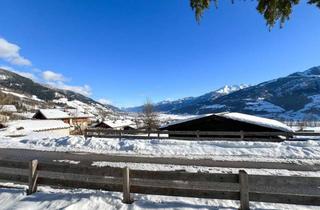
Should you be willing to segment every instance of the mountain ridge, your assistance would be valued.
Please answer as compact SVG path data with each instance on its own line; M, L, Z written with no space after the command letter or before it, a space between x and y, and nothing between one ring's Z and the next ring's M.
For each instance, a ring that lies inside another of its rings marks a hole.
M290 74L287 76L267 81L248 87L236 90L225 94L219 95L211 100L208 100L210 95L215 91L208 93L198 97L194 97L185 104L177 106L174 103L164 108L159 107L155 103L155 110L159 110L172 114L205 114L215 112L223 112L227 111L234 112L239 112L278 119L285 120L320 120L320 66L316 66L301 72L297 72ZM206 98L206 100L195 100L195 98L202 98Z
M36 107L50 107L62 105L65 106L72 106L76 104L80 105L85 106L89 109L93 110L93 107L97 107L105 111L119 111L118 108L111 105L105 105L98 102L88 97L76 92L69 90L65 90L44 85L22 76L14 72L4 69L0 69L0 93L8 97L10 96L11 100L16 104L24 106L27 109L34 105Z
M181 109L190 105L197 103L213 100L218 97L228 94L235 91L249 87L251 85L244 84L240 84L242 85L226 85L218 89L204 94L196 97L190 96L192 97L185 97L181 99L173 100L172 101L166 100L155 103L154 106L155 111L172 113L175 111L173 110ZM130 107L125 109L126 111L137 112L141 112L143 108L143 106L139 106L135 107Z

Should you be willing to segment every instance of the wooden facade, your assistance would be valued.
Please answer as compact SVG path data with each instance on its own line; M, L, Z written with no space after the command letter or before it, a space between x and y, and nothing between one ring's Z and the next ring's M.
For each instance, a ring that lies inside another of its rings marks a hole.
M86 128L91 122L90 118L86 116L61 116L57 115L56 117L48 117L45 115L39 110L40 111L37 111L33 117L33 119L46 120L62 120L63 122L75 127L79 127L82 129Z
M251 123L232 119L217 115L214 114L206 116L197 118L174 123L162 127L161 130L176 131L210 131L233 132L242 132L240 131L247 132L282 132L286 133L286 132L278 129L266 127L264 126ZM182 134L173 134L175 135L170 135L170 137L186 136ZM223 135L218 137L224 137ZM190 137L192 136L187 136Z
M97 128L112 129L114 129L112 127L107 124L103 122L100 122L96 124L92 127Z

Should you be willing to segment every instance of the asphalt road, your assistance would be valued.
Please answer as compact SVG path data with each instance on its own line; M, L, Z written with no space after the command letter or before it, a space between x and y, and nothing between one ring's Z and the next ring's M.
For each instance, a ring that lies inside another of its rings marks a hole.
M120 162L133 163L140 163L163 164L183 165L196 166L214 167L235 168L244 168L267 169L283 169L297 171L320 171L320 162L315 164L310 165L303 164L284 162L265 162L243 161L227 161L207 159L188 159L173 157L167 157L133 156L126 155L104 154L89 153L73 152L64 152L44 151L24 149L12 149L0 148L0 159L15 160L29 160L36 159L41 162L51 162L54 160L69 160L80 161L80 164L89 165L94 161Z

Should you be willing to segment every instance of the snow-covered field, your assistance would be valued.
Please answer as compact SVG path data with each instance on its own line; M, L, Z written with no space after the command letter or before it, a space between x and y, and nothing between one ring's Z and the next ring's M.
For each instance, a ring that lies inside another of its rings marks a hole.
M0 148L16 148L31 149L51 151L74 151L83 152L106 153L155 156L164 157L206 158L223 159L250 159L254 160L263 159L289 159L312 160L320 160L320 141L316 140L302 141L285 141L280 143L264 142L249 142L241 141L237 142L225 141L192 141L170 140L156 139L144 140L138 139L98 138L88 138L86 139L82 136L49 136L45 133L37 133L33 132L26 136L13 138L7 137L0 131Z
M55 189L48 187L39 187L37 193L27 196L25 192L26 186L19 185L20 188L0 188L0 209L29 210L41 210L45 209L52 210L60 209L71 210L86 210L90 209L99 210L106 210L119 209L123 210L130 209L130 210L151 209L185 210L192 209L222 209L226 210L231 209L239 209L239 201L223 200L205 199L165 196L145 195L137 194L133 195L135 202L129 205L122 203L122 194L115 192L108 192L95 190L75 189ZM317 207L293 205L250 202L250 209L285 209L289 210L320 209ZM5 184L7 186L12 186L17 187L17 185Z
M303 164L311 164L320 162L320 140L298 141L287 141L279 143L263 142L246 142L242 141L238 142L222 141L193 141L169 140L150 139L150 140L129 139L85 138L82 136L66 136L50 135L47 133L41 133L31 132L22 137L7 137L8 132L7 131L0 131L0 148L14 148L31 149L49 151L63 151L86 152L109 154L136 155L142 156L165 157L200 158L209 158L217 160L239 160L283 162L297 162ZM123 204L121 201L122 197L121 193L98 191L94 190L76 189L53 189L49 187L40 187L38 192L30 196L26 196L24 189L11 188L11 189L0 187L0 209L66 209L70 210L74 209L78 210L85 209L236 209L240 206L238 201L204 199L147 195L134 195L135 201L132 205ZM222 168L212 168L206 167L141 164L130 163L129 167L135 169L160 170L182 170L194 172L199 171L203 171L211 173L236 173L240 169ZM249 174L291 175L320 177L320 172L299 172L283 170L259 169L246 169ZM312 207L295 205L275 204L251 202L251 209L320 209L317 207ZM108 166L123 167L129 163L121 163L103 162L93 162L92 165L99 166ZM79 161L67 160L54 160L57 162L63 162L73 164L79 164ZM6 185L25 188L27 186L8 184L4 184Z

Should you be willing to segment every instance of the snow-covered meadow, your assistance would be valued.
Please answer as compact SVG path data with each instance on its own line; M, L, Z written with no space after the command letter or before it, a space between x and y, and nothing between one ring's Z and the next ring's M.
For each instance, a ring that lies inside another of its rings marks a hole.
M29 131L23 136L12 137L8 136L12 130L0 130L0 148L10 148L29 149L46 151L77 152L107 154L130 155L160 157L178 157L192 159L204 158L218 160L237 160L283 162L291 162L303 164L320 164L320 141L316 139L305 141L286 141L278 143L267 142L225 141L191 141L155 139L144 140L140 139L96 138L85 138L81 136L68 136L39 132ZM6 183L0 185L11 186L16 188L6 188L0 187L0 209L66 209L70 210L75 209L145 209L236 209L240 206L238 201L192 198L134 194L135 201L132 205L122 204L122 193L80 189L55 189L48 187L40 187L38 192L27 197L25 191L26 186ZM193 172L200 171L210 173L237 173L239 169L233 168L218 168L153 164L125 163L117 163L96 161L91 164L99 167L106 166L123 167L128 165L133 169L160 170L183 170ZM320 178L320 171L309 172L267 169L245 169L249 174L311 176ZM251 209L318 209L318 207L250 202ZM62 162L72 164L80 164L80 161L68 160L55 160L55 162Z
M202 210L215 209L233 210L239 208L239 202L237 201L226 200L204 199L166 196L145 195L137 194L134 195L135 202L129 205L122 203L122 194L120 193L95 190L75 189L55 189L48 187L39 187L38 192L28 197L25 192L26 186L20 185L13 185L18 188L0 188L0 199L1 209L30 210L40 210L44 209L51 210L61 209L70 210L84 210L93 209L98 210L102 209L115 210L124 210L161 209L173 210L204 209ZM315 210L319 207L292 205L266 203L250 202L250 209L272 209L295 210ZM14 186L11 184L4 184L7 186Z
M224 159L250 159L254 160L269 159L283 159L320 160L320 141L316 140L300 141L286 141L278 143L266 142L253 142L241 141L237 142L229 141L191 141L155 139L143 140L145 139L129 139L107 138L85 138L82 136L51 136L45 133L38 133L34 132L30 133L26 136L13 138L7 137L0 132L0 148L13 148L30 149L50 151L66 151L87 152L107 154L124 154L149 156L168 157L201 158Z

